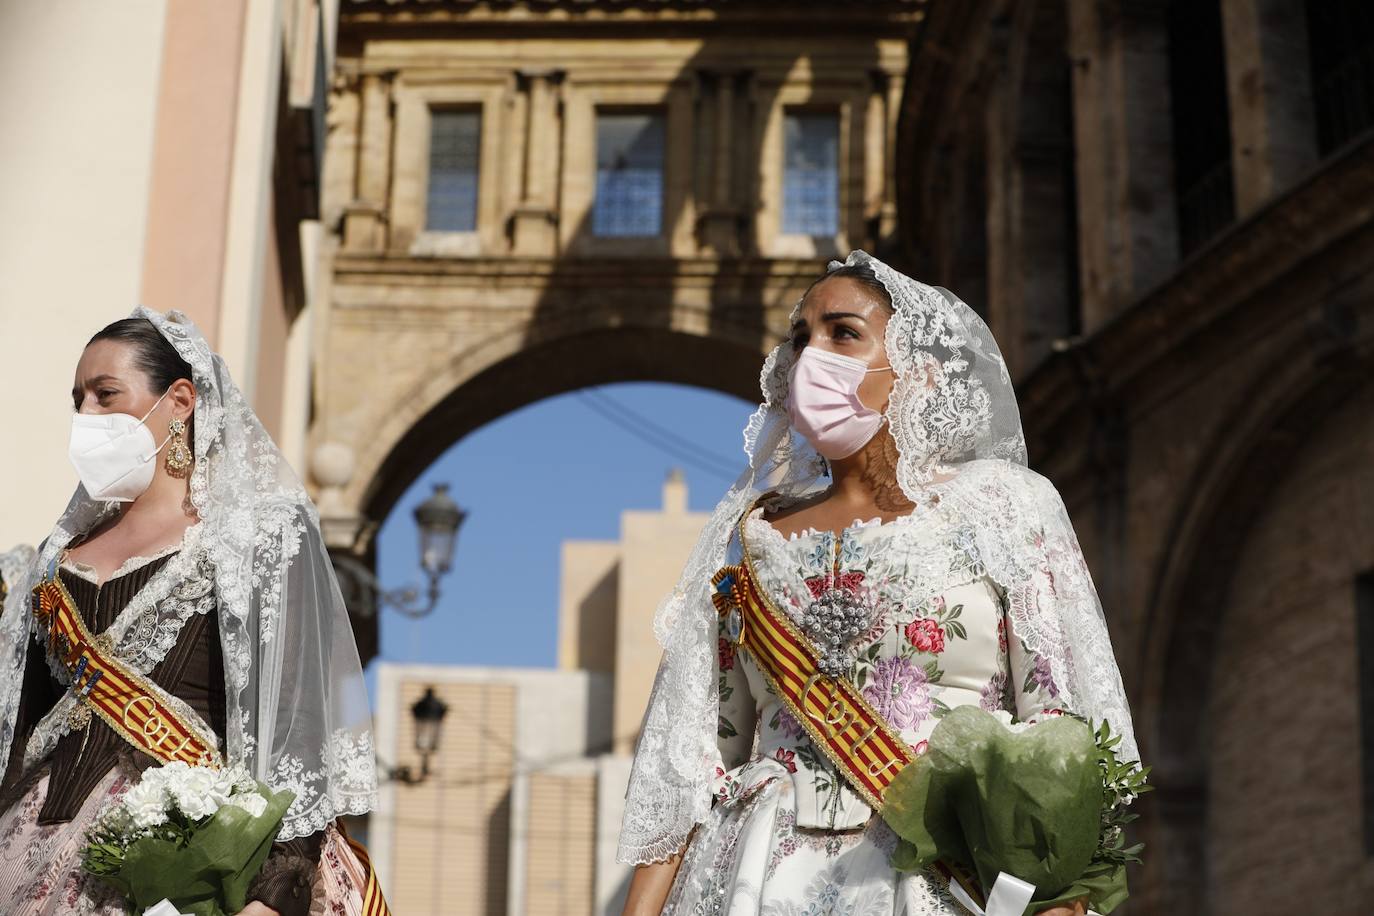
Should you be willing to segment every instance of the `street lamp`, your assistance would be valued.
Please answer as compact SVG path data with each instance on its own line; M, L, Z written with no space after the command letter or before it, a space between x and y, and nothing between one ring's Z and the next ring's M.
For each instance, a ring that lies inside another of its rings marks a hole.
M415 749L422 759L418 775L408 766L404 765L388 770L389 779L411 785L421 783L430 776L429 762L431 756L438 751L442 723L449 707L437 697L432 686L426 686L423 696L410 708L415 724Z
M432 583L451 569L458 531L467 514L448 496L449 484L441 483L435 485L433 494L413 511L420 533L421 566L429 574Z
M372 617L380 605L388 605L408 617L421 618L433 612L440 596L439 579L451 570L458 532L467 514L448 496L449 484L437 483L430 497L418 506L413 513L419 530L420 564L428 579L425 601L421 602L419 589L413 586L389 590L384 588L373 572L355 556L340 551L332 556L346 604L362 617Z

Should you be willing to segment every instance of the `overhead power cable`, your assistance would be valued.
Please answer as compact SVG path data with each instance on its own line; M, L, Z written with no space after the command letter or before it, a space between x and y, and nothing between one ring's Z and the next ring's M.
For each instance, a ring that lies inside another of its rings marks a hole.
M582 393L618 414L626 421L636 424L636 428L646 429L670 443L677 449L704 461L724 468L736 477L738 472L738 459L722 455L702 446L697 442L674 431L618 400L603 390L589 389Z
M740 465L683 437L597 390L581 390L576 393L586 406L608 421L632 435L664 452L680 462L728 482L734 482L741 469Z

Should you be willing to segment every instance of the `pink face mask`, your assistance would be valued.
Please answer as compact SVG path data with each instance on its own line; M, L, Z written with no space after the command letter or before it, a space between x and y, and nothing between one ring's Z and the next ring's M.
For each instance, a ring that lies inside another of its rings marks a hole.
M830 460L841 459L854 454L871 440L883 423L883 414L862 404L858 394L858 388L868 372L890 371L890 367L869 368L860 360L807 346L798 357L791 372L787 407L792 426L805 437L822 456Z

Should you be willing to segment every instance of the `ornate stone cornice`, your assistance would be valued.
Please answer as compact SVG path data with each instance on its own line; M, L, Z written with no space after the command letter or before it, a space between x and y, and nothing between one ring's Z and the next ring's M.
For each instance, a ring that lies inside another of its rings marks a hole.
M700 22L758 21L762 17L775 24L804 19L813 31L818 20L833 24L871 24L878 21L919 23L928 0L866 0L862 3L837 4L829 0L349 0L340 12L341 23L395 23L453 21L511 24L514 12L522 24L585 22L611 23Z

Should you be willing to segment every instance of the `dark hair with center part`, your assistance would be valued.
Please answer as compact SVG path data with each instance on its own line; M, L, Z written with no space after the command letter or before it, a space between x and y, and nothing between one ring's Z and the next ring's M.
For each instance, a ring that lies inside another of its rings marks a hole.
M826 273L813 282L807 289L807 295L817 285L824 281L835 278L846 278L854 280L862 284L875 293L890 313L893 309L892 296L869 264L853 264L840 266Z
M192 368L180 355L169 341L161 334L153 323L145 318L124 318L111 323L94 335L88 342L87 347L99 341L114 341L133 346L135 366L145 374L150 390L157 394L162 394L178 380L185 379L194 383ZM188 433L192 423L188 418Z

